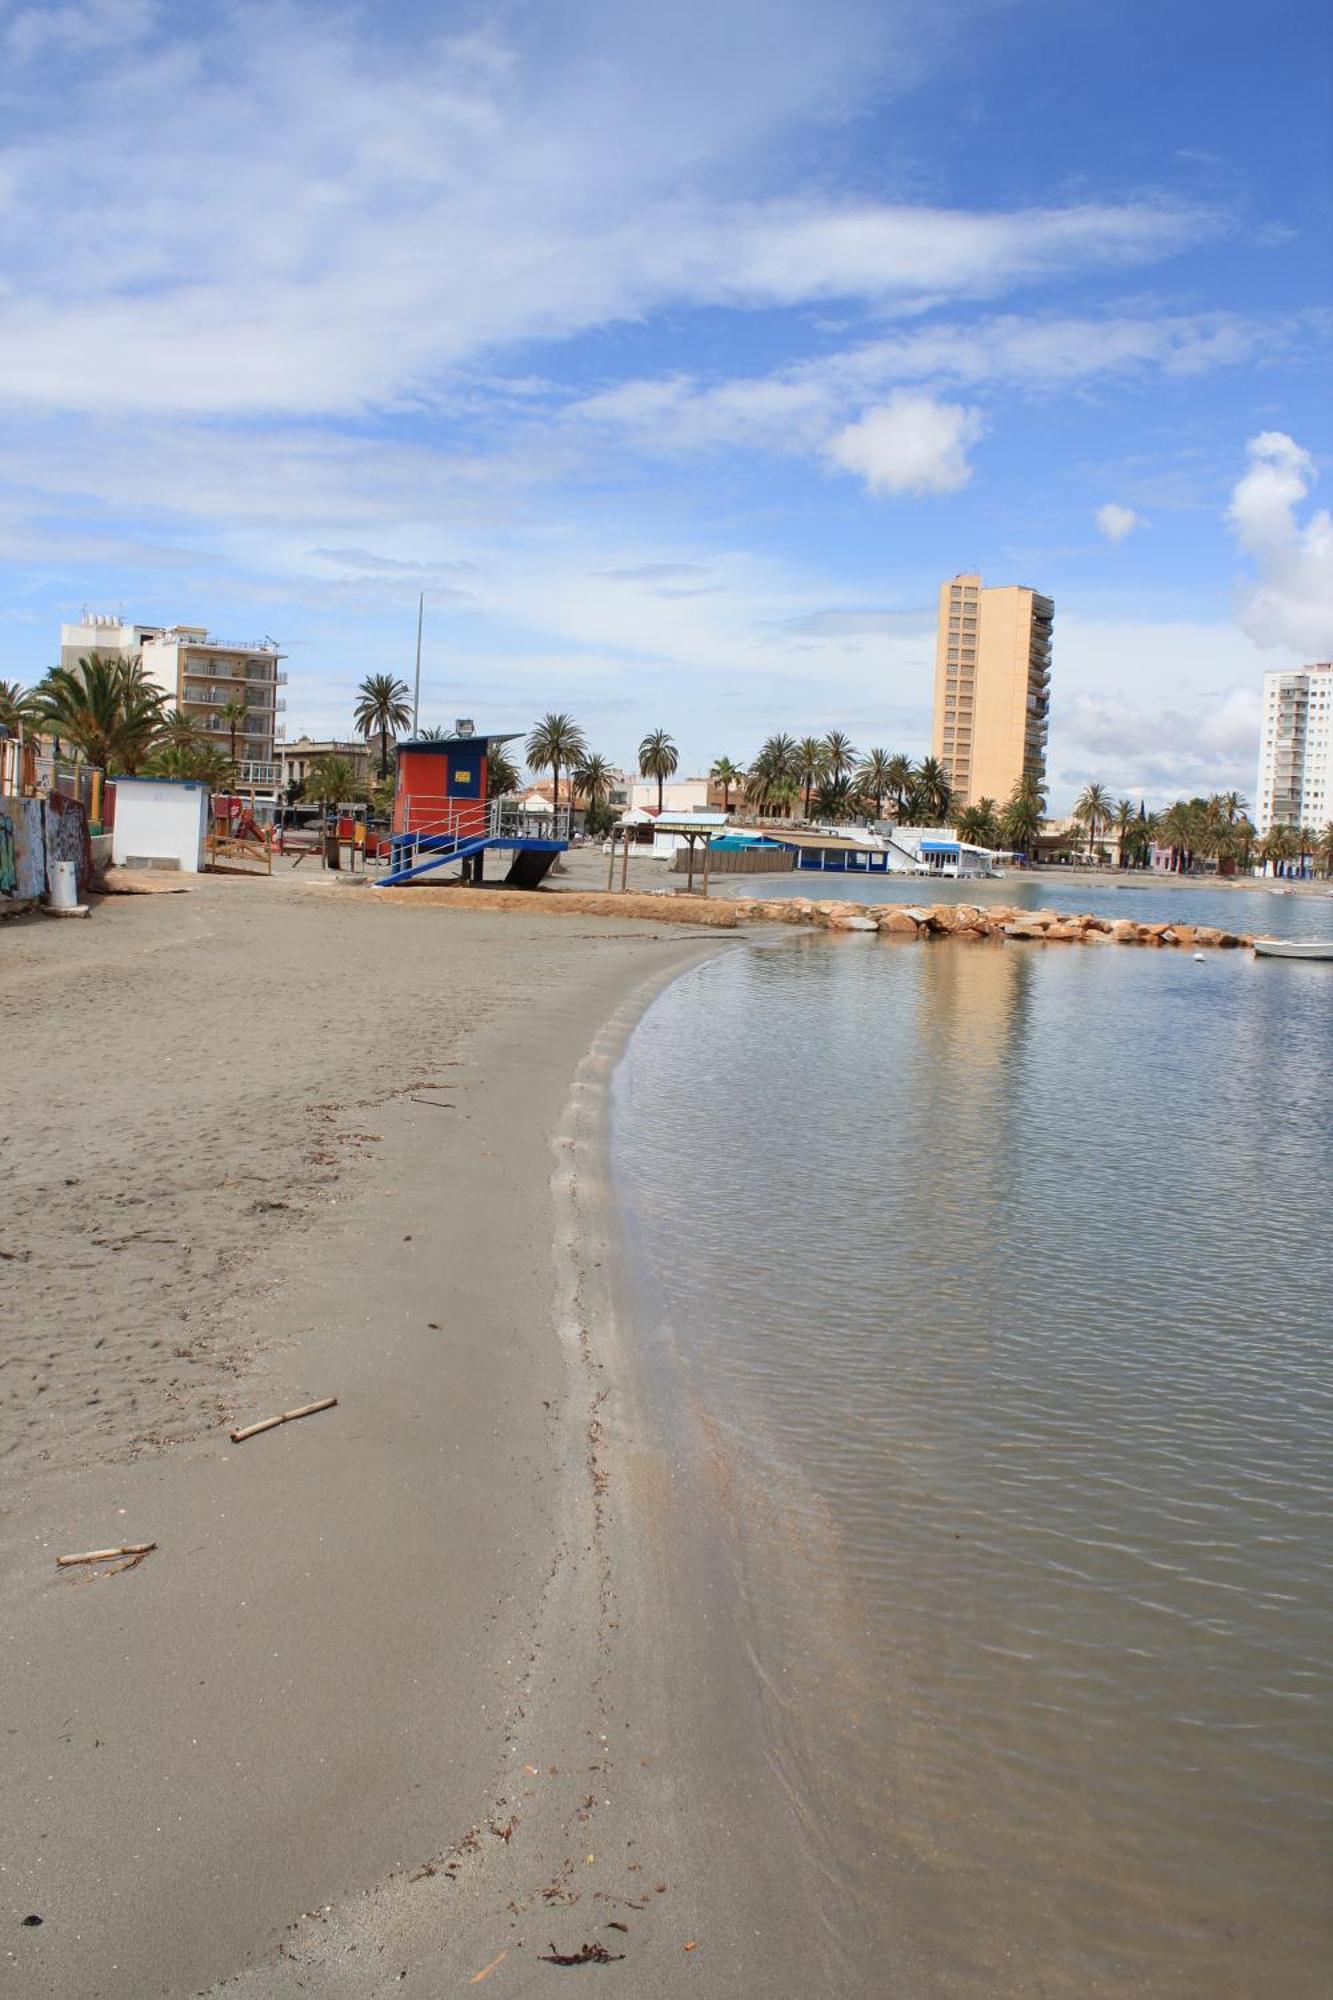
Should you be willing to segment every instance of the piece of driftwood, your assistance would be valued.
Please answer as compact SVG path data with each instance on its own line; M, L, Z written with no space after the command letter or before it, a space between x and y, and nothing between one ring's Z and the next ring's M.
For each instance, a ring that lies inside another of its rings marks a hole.
M232 1442L240 1442L277 1427L336 1406L338 1399L335 1395L292 1410L243 1428L233 1429L229 1434Z
M109 1561L124 1557L141 1557L157 1548L155 1541L144 1544L126 1545L84 1553L56 1557L57 1566L65 1567Z

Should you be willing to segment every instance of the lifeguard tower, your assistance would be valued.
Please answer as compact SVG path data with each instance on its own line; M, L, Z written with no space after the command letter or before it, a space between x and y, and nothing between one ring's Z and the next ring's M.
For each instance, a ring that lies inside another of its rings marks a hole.
M471 721L459 720L452 735L438 739L413 738L398 746L390 867L377 886L405 885L459 863L465 881L483 883L486 852L503 849L512 857L503 881L512 886L529 889L538 886L559 854L568 847L570 809L567 805L543 814L525 812L520 801L488 798L488 755L491 748L517 739L515 735L479 734Z

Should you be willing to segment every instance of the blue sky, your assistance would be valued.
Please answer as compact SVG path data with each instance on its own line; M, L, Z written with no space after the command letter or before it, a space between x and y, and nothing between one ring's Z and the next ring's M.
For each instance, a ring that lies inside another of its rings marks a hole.
M411 671L417 590L427 592L423 721L466 714L520 730L549 707L573 710L603 754L623 762L648 727L670 728L691 770L724 753L743 763L767 731L847 728L861 747L928 748L935 589L958 568L1040 587L1057 599L1050 776L1057 806L1090 777L1148 798L1253 782L1262 672L1333 653L1328 26L1315 5L1025 4L872 0L548 0L472 6L157 5L155 0L0 1L0 676L31 682L54 658L60 621L89 606L279 640L289 652L288 733L347 733L355 683L370 670Z

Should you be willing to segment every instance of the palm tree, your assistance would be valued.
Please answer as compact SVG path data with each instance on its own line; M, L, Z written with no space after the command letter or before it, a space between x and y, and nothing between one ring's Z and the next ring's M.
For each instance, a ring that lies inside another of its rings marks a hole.
M243 698L231 701L214 711L216 719L227 726L229 735L229 750L232 763L237 764L237 736L248 715L248 707Z
M416 741L422 741L437 742L446 740L450 733L441 725L432 725L427 727L418 729L416 733Z
M809 818L813 790L823 774L826 766L827 754L826 744L823 740L808 736L795 745L794 769L792 773L799 781L803 790L804 818Z
M857 769L858 786L861 797L874 808L873 817L877 820L881 817L883 799L892 789L891 759L882 748L873 748L865 753Z
M80 659L76 668L53 668L34 692L38 723L74 745L88 763L112 774L134 775L140 770L161 736L164 694L144 681L139 662L93 654Z
M147 761L147 775L204 782L213 790L225 789L235 782L235 765L220 744L209 741L205 733L194 731L193 740L162 740Z
M1257 850L1262 861L1276 872L1295 857L1296 839L1293 829L1281 824L1273 824L1260 842Z
M847 735L840 730L829 730L824 739L824 770L838 780L850 773L855 766L860 753L853 747Z
M738 786L744 782L746 773L725 755L716 760L710 771L710 778L713 783L721 786L723 794L723 808L724 814L730 811L730 794L732 786Z
M521 786L521 775L515 762L506 752L502 744L493 741L488 747L487 758L487 796L492 799L506 797L519 791ZM427 732L422 731L422 737L426 738Z
M15 735L30 729L38 722L40 705L35 690L25 688L18 682L0 681L0 726Z
M797 770L798 746L794 740L783 732L768 737L751 763L745 782L746 804L762 815L788 815L799 793Z
M922 760L913 775L908 800L911 822L918 825L942 825L946 823L953 808L953 797L950 782L941 762L931 755Z
M973 805L963 808L956 816L956 830L960 840L976 846L994 849L1000 845L1000 824L996 801L985 796Z
M1315 846L1315 858L1326 879L1333 876L1333 821L1329 821L1319 832Z
M657 810L660 815L663 809L664 786L666 779L674 775L678 767L678 754L675 744L667 732L659 729L648 733L640 743L638 751L639 769L641 776L656 779L658 794Z
M913 782L913 768L910 758L901 752L889 757L887 769L887 787L894 799L899 820L904 813Z
M1030 857L1034 851L1045 813L1045 798L1040 784L1033 775L1025 775L1016 781L1001 816L1003 838L1009 847Z
M589 753L582 758L573 774L575 787L592 806L600 806L607 798L614 782L614 774L612 768L604 757L597 753Z
M529 735L525 748L527 763L535 772L550 768L553 779L553 808L559 813L559 785L561 770L575 768L588 754L583 732L571 716L565 713L551 712L546 714Z
M396 737L399 730L409 727L413 714L408 702L409 689L406 682L389 673L367 675L358 688L358 700L353 714L354 725L367 742L377 733L380 740L380 780L386 777L389 739Z
M838 823L851 818L855 807L856 795L853 781L845 774L834 774L830 766L821 778L814 797L815 814L821 822Z
M1189 872L1199 845L1202 828L1201 814L1194 801L1177 800L1157 817L1156 836L1159 846L1165 846L1170 852L1171 872Z
M1117 865L1123 871L1126 867L1126 851L1137 822L1136 812L1130 799L1122 798L1117 802L1109 822L1110 829L1115 835L1117 843Z
M313 802L327 807L357 799L363 789L358 780L356 769L351 759L339 754L328 754L315 758L310 766L305 783L305 796Z
M1076 821L1087 828L1090 849L1095 860L1098 840L1103 829L1111 823L1114 811L1108 790L1101 783L1092 782L1087 785L1074 805L1072 816Z

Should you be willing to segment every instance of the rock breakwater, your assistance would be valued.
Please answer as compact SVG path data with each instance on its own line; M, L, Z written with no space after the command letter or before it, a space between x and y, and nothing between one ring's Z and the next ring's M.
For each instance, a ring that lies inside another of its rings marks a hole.
M742 922L768 921L855 932L877 930L881 935L918 940L941 936L972 940L995 939L1040 943L1129 944L1150 948L1227 949L1253 945L1251 936L1193 924L1110 919L1088 913L1067 913L1051 909L1028 911L1001 905L980 906L957 903L922 905L857 905L842 901L785 898L737 902Z

